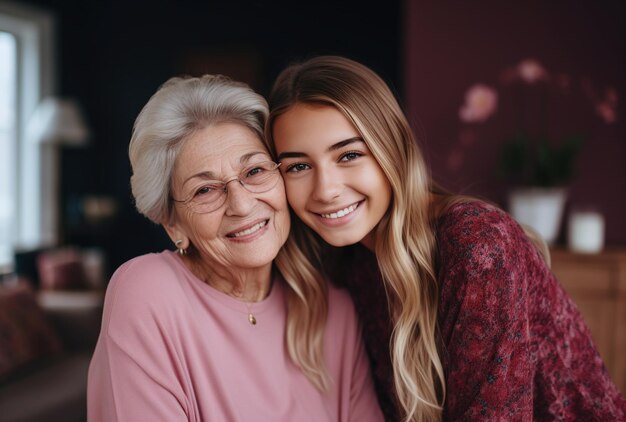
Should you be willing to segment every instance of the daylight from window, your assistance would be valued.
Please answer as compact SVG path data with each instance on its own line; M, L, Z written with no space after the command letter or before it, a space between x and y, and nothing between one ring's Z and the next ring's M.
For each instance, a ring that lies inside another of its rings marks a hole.
M12 34L0 31L0 82L0 267L7 265L12 261L12 243L14 226L15 198L15 164L16 160L15 147L16 125L16 98L16 41Z

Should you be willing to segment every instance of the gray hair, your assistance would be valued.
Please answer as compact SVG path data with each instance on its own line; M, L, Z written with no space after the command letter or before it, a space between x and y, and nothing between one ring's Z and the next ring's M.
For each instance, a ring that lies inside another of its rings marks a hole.
M149 100L136 119L129 147L129 156L132 168L131 187L137 210L156 224L162 224L168 221L171 215L170 182L175 160L184 142L195 132L211 125L226 122L232 122L242 124L250 129L263 139L264 126L268 113L268 108L266 100L243 83L235 81L223 75L205 75L201 77L174 77L165 82Z

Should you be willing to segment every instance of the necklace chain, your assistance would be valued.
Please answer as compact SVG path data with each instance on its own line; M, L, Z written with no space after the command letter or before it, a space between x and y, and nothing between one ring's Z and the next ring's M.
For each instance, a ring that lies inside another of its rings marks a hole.
M251 303L244 300L242 300L248 310L248 314L247 318L249 323L253 326L257 324L257 321L255 316L252 311L252 305ZM208 277L200 277L206 284L211 286L216 289L225 293L228 295L232 296L237 297L241 300L241 295L240 295L229 293L222 289L218 287L213 285L209 282Z

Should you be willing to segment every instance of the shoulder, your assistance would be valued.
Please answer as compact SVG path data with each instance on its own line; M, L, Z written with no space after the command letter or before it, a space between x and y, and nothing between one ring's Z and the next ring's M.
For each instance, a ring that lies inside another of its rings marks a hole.
M538 250L527 237L519 224L506 212L496 207L480 201L473 201L454 205L438 219L436 232L437 240L437 270L441 293L441 306L445 308L453 303L472 297L480 300L493 296L507 295L512 299L528 289L530 284L539 283L548 276L549 271ZM505 306L506 301L497 300L499 304Z
M143 255L132 259L123 264L115 271L107 288L104 310L104 324L108 327L117 324L125 324L134 320L144 318L148 315L154 317L165 314L167 309L176 303L178 297L182 297L181 284L182 274L173 257L169 252L165 252Z
M440 265L456 264L477 266L481 267L487 265L516 265L528 259L533 259L539 256L537 250L525 234L521 226L506 212L492 205L479 201L472 201L454 205L438 218L436 224L437 254Z
M112 282L116 281L120 278L137 277L141 278L159 276L160 274L173 272L175 267L169 255L169 251L164 251L159 253L151 253L139 256L129 260L116 269L112 277Z
M455 242L472 241L489 238L496 236L503 239L508 238L513 240L523 233L520 226L508 213L497 207L482 201L470 201L453 205L437 219L437 234L439 239L444 241L449 238L454 239Z
M148 290L155 291L166 287L172 284L172 280L175 280L180 269L173 256L167 251L159 253L153 253L139 256L128 261L121 265L114 273L108 286L107 291L115 292L121 290L130 293L139 290Z

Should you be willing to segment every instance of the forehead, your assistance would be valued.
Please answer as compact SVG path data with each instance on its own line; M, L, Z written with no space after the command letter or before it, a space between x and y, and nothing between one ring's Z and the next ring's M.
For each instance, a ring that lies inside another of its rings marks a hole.
M175 171L181 177L185 173L191 173L199 171L219 171L233 167L237 168L250 159L262 155L267 156L267 150L255 132L245 126L235 123L221 123L216 125L212 125L197 131L185 140L176 160Z
M318 104L307 104L299 103L277 118L273 127L273 135L276 145L277 153L286 150L320 147L360 135L352 123L343 113L333 106Z

